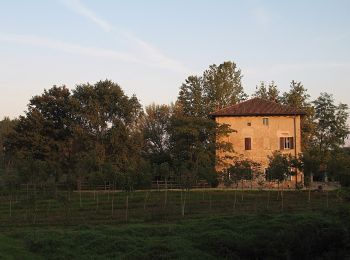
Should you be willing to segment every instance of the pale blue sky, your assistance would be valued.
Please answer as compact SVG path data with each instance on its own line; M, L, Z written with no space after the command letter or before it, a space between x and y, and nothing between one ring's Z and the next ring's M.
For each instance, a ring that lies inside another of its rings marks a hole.
M0 0L0 118L6 116L15 117L23 113L30 98L55 84L73 87L77 84L88 82L93 83L101 79L110 79L120 84L127 94L135 93L144 106L152 102L161 103L168 103L176 99L179 87L186 77L192 74L199 74L212 63L218 64L226 60L234 60L242 70L244 87L247 93L251 94L260 81L275 81L281 90L288 90L290 80L302 81L314 99L321 92L332 92L337 100L350 105L350 1L310 1L286 1L182 0L162 1L150 0L110 1L72 0L34 0L30 1Z

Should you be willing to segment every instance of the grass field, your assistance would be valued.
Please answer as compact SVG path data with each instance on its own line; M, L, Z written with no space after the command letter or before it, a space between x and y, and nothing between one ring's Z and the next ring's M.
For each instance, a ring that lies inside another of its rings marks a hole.
M173 259L177 258L198 259L213 259L226 257L232 259L308 259L312 258L327 259L343 259L350 256L350 204L348 191L312 192L310 202L308 191L283 191L283 198L274 191L195 190L186 194L185 214L182 217L181 202L185 197L180 191L141 191L129 193L119 192L74 192L70 194L61 191L56 195L42 191L32 194L25 191L19 192L10 199L9 195L2 195L0 203L0 259L103 259L107 258L146 259Z

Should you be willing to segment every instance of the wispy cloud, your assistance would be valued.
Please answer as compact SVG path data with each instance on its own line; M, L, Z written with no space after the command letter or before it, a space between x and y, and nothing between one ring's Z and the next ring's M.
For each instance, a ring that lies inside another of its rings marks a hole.
M113 31L112 30L113 26L106 21L98 17L97 16L96 14L87 8L78 0L61 0L62 3L72 10L81 15L84 16L90 20L102 29L107 32Z
M140 50L143 56L142 58L146 60L150 63L154 63L158 66L164 68L179 71L187 71L187 70L182 63L174 59L170 58L165 55L157 48L150 43L143 40L138 37L130 32L125 31L115 27L111 23L104 19L100 17L92 10L88 8L79 0L60 0L64 5L74 12L86 18L100 28L100 29L109 34L114 38L119 40L121 36L131 45L135 46L139 52Z
M6 42L18 44L30 45L42 47L57 50L68 53L94 57L112 59L120 61L137 63L144 64L149 64L145 61L137 58L132 55L127 54L122 52L118 52L113 50L108 50L96 48L87 47L79 45L51 39L43 37L32 35L8 34L0 33L0 42Z

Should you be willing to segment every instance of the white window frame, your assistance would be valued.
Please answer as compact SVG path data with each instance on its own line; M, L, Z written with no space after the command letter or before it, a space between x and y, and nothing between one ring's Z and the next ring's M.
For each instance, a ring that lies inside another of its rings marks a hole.
M263 125L268 126L269 126L269 118L263 118Z

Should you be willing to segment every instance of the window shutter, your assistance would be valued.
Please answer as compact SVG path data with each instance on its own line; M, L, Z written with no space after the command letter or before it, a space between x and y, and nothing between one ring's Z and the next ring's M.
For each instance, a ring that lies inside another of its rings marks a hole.
M284 150L284 140L285 138L284 137L280 137L280 150Z
M245 150L251 150L251 138L245 138Z
M290 143L291 141L290 149L294 149L294 137L290 137Z

